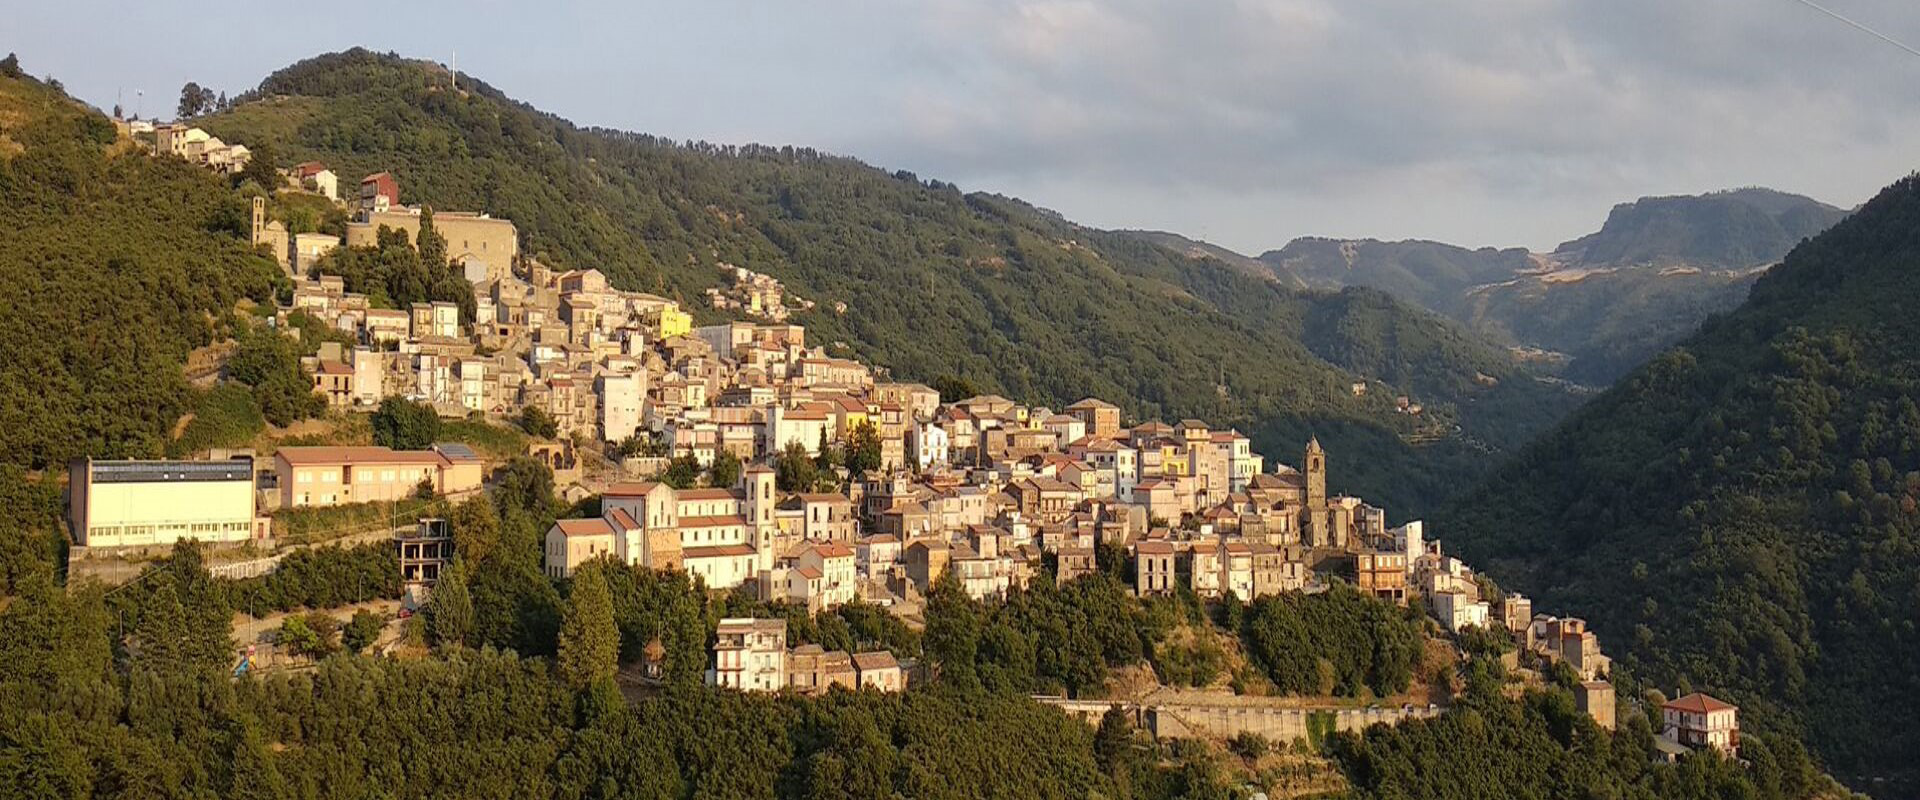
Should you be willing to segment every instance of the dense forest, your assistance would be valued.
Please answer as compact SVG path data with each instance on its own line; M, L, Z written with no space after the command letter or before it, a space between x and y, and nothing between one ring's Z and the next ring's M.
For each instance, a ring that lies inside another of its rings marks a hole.
M1920 184L1910 177L1895 184L1831 230L1798 247L1755 285L1745 306L1708 322L1699 333L1635 372L1499 471L1437 522L1449 541L1508 585L1539 595L1543 606L1582 609L1626 667L1646 682L1707 690L1740 704L1745 725L1802 737L1835 773L1888 796L1911 795L1920 740L1920 671L1920 511L1920 314Z
M1089 230L1017 200L978 193L805 148L678 143L640 134L581 128L506 97L483 82L461 75L458 93L438 66L357 50L314 58L273 74L228 110L196 121L227 140L265 144L284 160L322 159L346 180L383 169L398 176L403 202L490 213L514 220L532 253L558 268L598 267L618 286L692 299L721 281L721 261L770 273L817 307L796 316L813 341L915 380L960 379L1022 401L1060 405L1090 395L1113 399L1138 418L1196 418L1244 430L1259 450L1289 458L1312 431L1339 457L1332 466L1335 485L1386 504L1396 515L1421 513L1486 465L1485 450L1516 446L1572 408L1578 398L1527 377L1500 349L1449 323L1387 298L1366 298L1362 315L1339 297L1288 290L1210 258L1200 260L1130 235ZM1393 413L1401 393L1426 406L1424 418ZM1356 398L1350 384L1366 377L1387 384ZM1406 443L1417 430L1436 434L1428 445ZM693 301L702 320L715 315ZM1421 364L1420 374L1394 367Z
M28 77L0 77L0 262L0 425L0 450L7 462L38 469L80 457L160 456L165 452L169 430L194 401L182 368L190 352L233 330L232 309L240 299L271 300L277 270L272 260L247 248L245 200L213 175L178 160L151 158L117 142L112 121L76 105L59 90Z

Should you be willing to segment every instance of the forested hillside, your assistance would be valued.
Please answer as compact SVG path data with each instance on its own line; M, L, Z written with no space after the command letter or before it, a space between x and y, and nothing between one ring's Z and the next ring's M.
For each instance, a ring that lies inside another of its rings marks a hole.
M1497 341L1554 351L1571 359L1562 372L1575 381L1604 386L1688 334L1706 317L1738 305L1760 269L1777 261L1796 243L1829 227L1847 212L1805 197L1763 189L1743 189L1696 196L1651 197L1615 206L1600 231L1560 245L1551 253L1533 254L1519 248L1473 250L1437 242L1301 238L1259 257L1283 280L1298 280L1315 287L1368 286L1444 314Z
M212 342L237 299L271 299L275 264L247 248L245 201L217 178L178 160L155 160L116 140L114 123L30 77L0 77L0 354L0 460L36 469L81 456L159 456L168 432L192 400L181 366L191 349Z
M1910 177L1887 189L1850 217L1797 249L1756 283L1747 302L1635 372L1500 470L1438 522L1446 538L1508 585L1542 596L1547 606L1582 609L1625 665L1646 683L1699 688L1734 700L1752 729L1798 733L1838 774L1886 796L1911 796L1920 741L1920 635L1920 330L1920 184Z
M1313 342L1301 338L1305 321L1334 299L1279 290L1261 277L1126 236L1087 229L1013 199L983 194L803 148L680 144L639 134L578 128L462 75L457 93L439 67L353 50L310 60L275 73L231 111L197 122L226 139L264 147L282 161L323 159L346 179L384 169L398 175L403 202L490 212L516 221L531 252L558 268L598 267L619 286L675 295L700 310L700 291L721 281L720 261L771 273L818 307L797 317L811 339L910 379L956 378L1028 402L1063 404L1090 395L1113 398L1139 418L1199 418L1248 431L1257 449L1288 459L1313 430L1336 455L1333 479L1341 489L1380 499L1399 513L1427 509L1454 484L1437 476L1475 473L1486 443L1519 442L1574 404L1571 397L1520 374L1497 349L1455 329L1434 336L1445 345L1420 355L1427 370L1451 377L1427 384L1399 384L1355 398L1349 387L1372 362L1340 358L1341 353L1392 350L1394 329L1449 327L1410 307L1389 303L1356 324L1329 327ZM1403 442L1418 430L1449 431L1460 420L1467 435L1415 448ZM1394 396L1413 392L1429 413L1418 419L1393 413ZM1478 409L1528 408L1517 422ZM1502 378L1497 389L1472 381L1475 371Z

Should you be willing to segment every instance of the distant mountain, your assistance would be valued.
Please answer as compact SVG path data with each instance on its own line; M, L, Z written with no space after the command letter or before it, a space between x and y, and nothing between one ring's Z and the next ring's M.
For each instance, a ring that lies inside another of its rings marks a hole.
M1472 250L1438 242L1412 240L1393 242L1315 238L1295 239L1280 250L1263 254L1258 258L1277 274L1295 275L1310 286L1324 288L1363 286L1382 290L1411 302L1446 313L1471 288L1507 279L1533 265L1526 250L1518 248Z
M1706 269L1743 269L1777 262L1793 245L1834 225L1847 212L1809 198L1763 188L1747 188L1693 196L1650 197L1615 206L1600 231L1560 245L1555 252L1557 261L1574 266L1679 266Z
M1113 233L1134 237L1174 251L1193 259L1212 259L1254 277L1277 279L1283 285L1295 288L1308 288L1307 282L1283 269L1277 269L1263 261L1211 243L1194 239L1173 232L1141 230L1120 230Z
M1563 374L1581 383L1606 384L1692 330L1707 316L1736 306L1760 270L1780 259L1794 244L1842 219L1847 212L1808 198L1765 189L1743 189L1702 195L1648 198L1616 206L1600 231L1561 245L1553 253L1535 254L1519 248L1474 250L1428 241L1333 240L1305 237L1259 257L1279 275L1296 276L1317 287L1358 285L1376 288L1451 317L1500 340L1568 361Z
M642 134L583 128L515 100L464 74L456 91L443 67L357 50L310 59L273 74L229 111L195 121L226 140L263 148L283 163L323 160L347 180L384 169L398 176L402 202L487 212L515 221L525 240L523 250L558 268L598 267L618 286L678 296L705 321L723 318L697 301L723 278L719 263L739 264L773 275L817 307L794 316L813 340L912 380L960 379L980 389L1056 406L1090 395L1112 398L1138 418L1197 418L1246 431L1260 451L1290 461L1311 432L1336 454L1332 478L1343 490L1383 501L1398 516L1427 510L1486 465L1485 449L1516 446L1579 402L1565 390L1533 379L1495 342L1390 297L1367 301L1368 313L1308 336L1308 320L1343 314L1339 295L1289 289L1263 270L1197 243L1086 228L1014 198L978 193L805 148L674 142ZM1400 395L1426 406L1419 417L1396 412ZM1418 360L1418 370L1374 371Z
M1920 626L1920 322L1920 178L1895 183L1851 216L1796 248L1755 282L1745 302L1634 371L1433 521L1448 541L1506 585L1540 596L1542 607L1583 608L1607 647L1642 685L1706 690L1739 704L1743 726L1802 735L1835 773L1878 795L1912 798L1920 782L1913 755L1920 752Z

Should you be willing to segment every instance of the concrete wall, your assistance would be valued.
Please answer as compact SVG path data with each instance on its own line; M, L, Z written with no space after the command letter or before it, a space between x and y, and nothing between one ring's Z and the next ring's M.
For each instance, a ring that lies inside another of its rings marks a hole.
M1118 703L1137 724L1161 738L1205 738L1228 739L1244 732L1251 732L1275 741L1290 742L1296 739L1312 739L1331 731L1359 732L1376 723L1392 725L1406 720L1439 716L1443 709L1433 706L1401 706L1370 708L1332 707L1281 708L1277 707L1177 704L1150 704ZM1055 706L1094 725L1115 702L1107 701L1035 697L1040 702Z

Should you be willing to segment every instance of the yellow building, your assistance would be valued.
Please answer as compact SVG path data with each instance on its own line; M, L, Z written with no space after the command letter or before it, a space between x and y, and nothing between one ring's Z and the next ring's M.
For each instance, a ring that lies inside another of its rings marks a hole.
M70 466L70 518L75 545L99 548L169 545L184 538L208 542L236 542L248 540L256 531L253 459L244 457L217 461L74 461Z

